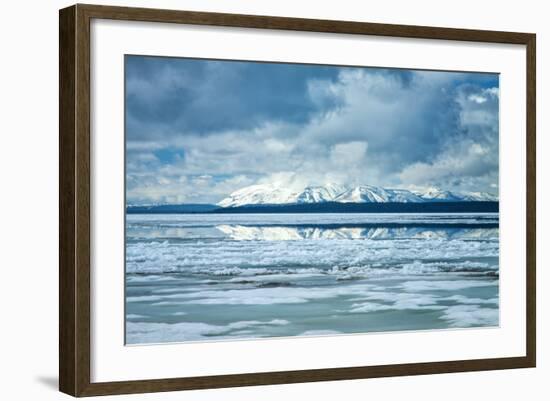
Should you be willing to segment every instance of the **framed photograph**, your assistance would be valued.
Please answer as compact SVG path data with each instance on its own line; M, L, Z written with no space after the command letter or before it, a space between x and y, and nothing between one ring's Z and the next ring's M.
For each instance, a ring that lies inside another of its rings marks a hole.
M536 359L535 278L535 34L86 5L75 5L60 11L60 390L74 396L85 396L534 367Z

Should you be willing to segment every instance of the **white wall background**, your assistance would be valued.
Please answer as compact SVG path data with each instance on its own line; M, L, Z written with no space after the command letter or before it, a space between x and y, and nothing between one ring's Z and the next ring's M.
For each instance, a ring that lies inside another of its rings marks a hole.
M1 58L0 63L0 245L0 320L0 393L3 399L56 400L68 397L57 392L57 310L58 278L57 274L58 106L58 9L73 3L61 0L5 2L0 25ZM304 399L329 400L345 398L349 400L379 399L440 400L492 399L497 400L544 400L548 398L547 378L550 374L550 349L545 341L548 337L550 298L543 285L550 278L546 271L550 256L544 248L549 239L543 230L550 214L544 207L550 194L545 185L550 164L548 133L550 121L545 112L550 107L549 60L550 26L547 22L545 2L530 0L518 2L465 0L450 2L419 0L384 1L371 3L347 0L316 2L293 0L234 0L222 2L213 0L99 1L95 3L134 6L347 20L533 32L537 33L538 149L538 367L534 369L348 381L142 395L107 397L101 399L172 400L259 400Z

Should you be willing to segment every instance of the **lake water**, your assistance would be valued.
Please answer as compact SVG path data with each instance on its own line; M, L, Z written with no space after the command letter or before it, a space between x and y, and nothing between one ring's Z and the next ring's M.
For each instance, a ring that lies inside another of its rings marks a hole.
M499 326L499 239L498 218L497 214L204 214L157 215L127 214L126 275L126 344L138 344L307 335L330 335L353 333Z

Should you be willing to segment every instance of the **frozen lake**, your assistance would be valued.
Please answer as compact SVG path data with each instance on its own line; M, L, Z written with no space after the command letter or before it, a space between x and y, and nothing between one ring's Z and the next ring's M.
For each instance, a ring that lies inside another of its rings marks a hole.
M498 266L499 244L498 213L492 214L187 214L127 215L126 276L126 342L136 344L307 335L331 335L349 333L498 326Z

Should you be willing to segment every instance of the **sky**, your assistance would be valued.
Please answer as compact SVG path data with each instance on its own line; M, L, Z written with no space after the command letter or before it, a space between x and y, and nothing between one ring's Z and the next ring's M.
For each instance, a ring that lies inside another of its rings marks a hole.
M253 184L269 184L300 190L306 186L334 183L350 186L365 185L421 190L435 187L458 192L486 192L498 194L499 128L499 74L469 73L236 61L225 61L139 56L125 56L126 165L126 194L128 204L185 203L216 203L234 191Z

